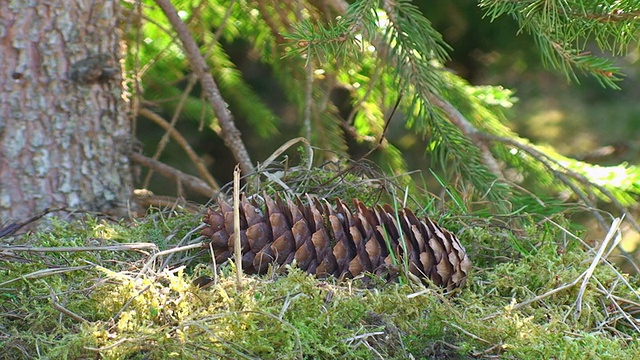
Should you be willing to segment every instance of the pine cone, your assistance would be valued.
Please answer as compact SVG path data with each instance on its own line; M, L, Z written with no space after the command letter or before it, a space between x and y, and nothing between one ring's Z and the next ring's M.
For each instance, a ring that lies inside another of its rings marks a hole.
M421 221L408 209L396 212L388 205L367 208L361 201L354 199L355 212L351 212L342 201L336 200L335 209L327 201L308 196L308 205L304 205L299 198L285 201L277 196L273 199L265 195L266 212L262 212L257 204L242 197L240 207L240 220L243 270L250 274L264 274L270 263L280 267L296 261L298 267L321 278L331 275L338 278L353 277L366 271L389 280L398 276L398 268L408 260L409 272L421 279L428 278L434 283L450 290L464 285L471 267L471 263L462 245L454 235L427 218ZM201 234L209 238L218 264L233 256L233 208L222 199L218 199L218 209L208 208L203 220L207 224ZM400 244L401 234L405 244Z

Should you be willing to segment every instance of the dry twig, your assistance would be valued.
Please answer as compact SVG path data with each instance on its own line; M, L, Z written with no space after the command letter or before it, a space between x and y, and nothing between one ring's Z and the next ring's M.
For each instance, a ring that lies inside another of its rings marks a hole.
M192 190L209 198L213 196L216 191L201 179L185 173L161 162L157 161L138 153L133 152L129 154L129 158L133 161L139 164L153 169L164 176L180 182Z
M146 108L139 109L139 114L143 116L157 124L167 131L167 132L178 144L186 153L198 171L200 177L208 183L214 190L218 190L220 187L212 175L210 174L201 158L196 153L186 139L175 129L173 125L157 114ZM153 159L158 160L155 156Z
M86 319L66 308L59 304L57 297L54 290L49 286L47 285L49 289L50 296L54 309L55 309L79 322L86 323L87 321Z
M593 274L597 265L603 257L606 249L611 241L616 235L620 238L619 229L622 218L615 218L604 240L601 245L599 250L593 260L590 266L584 274L584 278L577 296L576 303L575 313L574 314L576 319L580 317L582 309L582 299L587 285ZM615 241L611 248L615 247L619 241Z
M2 282L0 286L3 286L16 281L21 280L30 279L34 279L70 272L80 270L84 270L94 267L89 265L84 266L79 266L63 268L57 268L38 270L25 275Z

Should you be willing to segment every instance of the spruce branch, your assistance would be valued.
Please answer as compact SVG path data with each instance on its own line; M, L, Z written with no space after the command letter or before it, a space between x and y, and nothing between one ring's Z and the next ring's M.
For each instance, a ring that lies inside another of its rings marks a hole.
M477 129L450 103L441 96L441 89L451 86L445 82L446 78L440 64L448 59L447 46L440 35L414 5L405 0L397 1L384 1L364 0L353 3L341 17L352 33L361 32L363 39L375 46L379 55L385 56L388 68L392 69L395 86L408 96L407 112L412 115L407 123L418 132L430 136L432 149L442 166L451 167L471 183L479 194L485 194L500 206L507 193L506 187L497 180L502 178L499 164L482 138L475 136ZM376 13L378 4L384 9L386 18L370 17ZM384 29L381 37L376 27L371 25L383 24ZM337 11L341 8L332 3Z
M479 134L478 129L474 126L450 103L432 94L428 94L430 102L441 109L452 123L479 148L482 154L483 161L492 173L499 179L504 179L500 166L484 140Z
M605 187L590 180L584 175L570 168L548 154L538 149L534 146L526 143L521 139L493 135L486 133L477 134L488 140L498 142L512 146L526 153L541 163L558 179L564 184L591 209L591 212L604 230L609 226L598 210L594 210L597 208L592 198L596 197L592 189L597 190L604 198L612 203L626 218L632 225L636 231L640 232L640 224L634 220L635 218L610 190Z
M572 81L579 82L574 69L580 70L583 73L593 75L602 85L615 89L619 89L619 86L615 83L621 80L621 68L614 65L612 61L608 59L594 56L585 51L579 52L564 45L550 38L544 33L536 33L535 38L536 42L542 50L542 58L544 66L550 66L560 70L567 76L567 80ZM554 51L548 51L545 49L551 49Z
M398 93L404 95L409 104L409 124L416 132L430 136L430 149L442 165L460 175L473 186L477 193L485 195L500 206L509 192L503 178L500 160L525 174L535 176L537 181L558 190L569 190L590 208L595 209L597 200L602 199L610 202L623 212L627 212L624 202L634 203L629 194L638 189L614 189L611 184L601 182L589 172L596 170L593 166L565 158L551 151L522 151L518 157L513 154L514 145L490 138L521 139L500 122L500 114L496 106L509 106L509 94L496 89L480 89L471 86L442 68L440 63L446 59L446 54L433 49L440 41L430 33L428 21L419 20L423 15L412 11L410 4L406 10L407 2L363 0L354 3L337 21L343 21L342 29L349 29L349 36L337 40L345 30L331 32L333 23L314 40L303 33L298 40L311 39L306 45L320 45L314 50L318 57L331 55L332 47L321 43L345 42L356 33L362 47L372 43L380 60L394 70L389 76ZM596 57L584 51L578 51L569 40L550 36L553 31L540 33L539 38L547 42L541 48L552 49L548 56L575 77L574 71L588 72L601 77L602 82L613 87L617 70L609 60ZM542 20L565 32L565 37L577 40L576 29L568 29L565 21L555 13ZM544 3L529 1L527 11L537 15ZM359 130L350 121L342 124L344 128L357 134ZM540 20L533 15L527 22L540 25ZM476 96L478 91L490 97L496 95L493 100ZM602 214L594 214L600 223L605 224ZM373 23L380 27L372 30L366 23ZM555 12L570 11L559 6ZM420 31L412 31L416 24L420 25ZM521 4L514 4L514 9L522 9ZM379 12L378 5L384 9L385 13ZM421 48L419 44L431 44ZM340 12L340 6L333 7Z
M577 81L575 69L593 76L604 86L617 89L616 82L620 81L622 76L620 68L613 65L611 60L585 52L586 45L593 39L601 51L621 55L627 52L629 46L637 40L637 34L640 29L640 4L636 1L625 0L612 2L592 1L549 1L543 0L521 1L497 0L481 0L479 5L491 20L503 15L511 15L520 25L522 29L533 36L541 52L545 65L555 68L566 74L569 80Z
M200 81L207 99L214 110L221 126L223 139L226 145L232 152L245 174L253 173L254 168L253 163L236 127L231 113L228 109L225 101L222 97L219 90L197 45L184 22L180 18L175 7L171 4L170 0L154 0L163 11L174 28L184 46L185 53L194 70Z
M416 106L418 110L416 119L412 121L416 129L423 129L431 134L433 144L443 166L451 162L461 175L472 184L478 193L487 195L499 205L506 194L506 187L495 180L502 179L500 167L484 140L476 136L478 130L452 105L442 97L440 89L448 87L444 81L443 70L437 65L447 60L446 45L442 40L441 35L435 31L415 6L405 1L391 2L383 0L383 7L391 23L387 30L385 43L389 46L392 59L397 65L397 78L400 88L412 89L414 96L411 107Z

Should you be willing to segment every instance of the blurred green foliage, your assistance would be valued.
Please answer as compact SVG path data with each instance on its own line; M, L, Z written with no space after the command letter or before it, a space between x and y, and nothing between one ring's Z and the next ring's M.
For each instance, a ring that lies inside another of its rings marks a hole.
M285 141L302 134L317 148L316 165L342 157L357 160L366 155L390 175L398 176L412 170L433 170L464 195L466 201L485 201L500 212L521 207L513 193L520 185L541 196L572 193L571 200L617 202L625 206L635 205L640 171L633 165L614 163L615 167L597 166L562 155L549 146L538 146L515 132L523 126L515 120L530 102L529 95L539 98L542 94L532 93L544 74L542 64L560 69L557 75L576 80L583 72L609 87L620 73L607 58L596 57L586 50L589 45L619 55L633 39L627 32L636 33L637 18L625 15L636 9L630 1L613 8L591 1L544 5L539 1L517 3L497 1L468 2L354 1L345 13L313 3L284 1L275 6L268 1L184 1L174 2L201 49L255 161L260 162ZM215 116L204 101L169 23L151 0L126 4L128 18L123 24L129 45L125 64L131 73L131 90L143 105L173 120L208 160L213 174L222 184L229 180L234 161L224 144ZM435 98L446 102L486 138L472 136L450 120L451 114L433 102ZM143 143L151 146L161 133L144 118L138 122ZM172 147L163 154L179 168L191 173L192 169ZM489 170L482 143L502 168L500 176ZM426 172L429 187L439 188L437 181ZM299 158L290 150L288 164ZM565 90L565 81L550 77ZM499 85L517 86L516 92ZM581 78L592 88L589 78Z

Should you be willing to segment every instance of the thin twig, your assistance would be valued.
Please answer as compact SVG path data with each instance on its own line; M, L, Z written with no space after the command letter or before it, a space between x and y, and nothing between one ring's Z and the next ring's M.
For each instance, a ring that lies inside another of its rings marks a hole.
M324 0L324 3L328 5L334 9L337 13L344 14L348 10L349 4L347 1L343 0Z
M351 337L343 339L343 342L352 342L356 340L359 340L368 338L374 336L384 335L386 333L383 331L378 331L374 332L368 333L358 335Z
M139 343L150 338L147 336L142 336L144 337L132 338L123 338L107 346L102 347L98 348L93 347L85 346L83 348L90 351L99 352L104 352L119 346L123 343L128 342Z
M202 223L200 225L194 228L187 233L176 245L176 247L180 247L189 239L191 239L191 236L195 233L199 233L205 226L206 228L206 224ZM170 261L175 253L170 253L163 262L159 269L159 270L163 270L165 268L169 265ZM199 237L192 241L197 241L202 240L202 237Z
M192 190L209 198L213 196L216 191L208 185L208 184L199 178L185 173L161 162L157 161L135 152L129 153L129 158L133 161L141 165L151 168L166 177L180 182Z
M266 5L264 0L259 0L256 2L261 16L264 21L271 31L271 33L274 37L276 44L282 44L286 42L286 40L281 33L283 33L279 28L276 22L270 13L269 8L273 10L273 4Z
M190 250L195 249L203 248L207 245L202 242L197 243L179 247L177 247L155 253L150 258L139 272L136 277L137 279L148 270L152 263L154 263L158 257L165 255L170 254L177 252Z
M197 82L197 78L191 73L187 78L187 84L179 99L170 122L165 122L163 126L165 133L157 144L156 150L152 157L153 160L158 160L165 149L169 142L169 138L171 137L175 138L175 134L179 132L174 128L179 118L183 108L194 86ZM154 171L149 171L146 176L142 186L147 189Z
M205 94L218 119L222 132L222 137L226 145L231 151L245 174L253 173L254 167L248 152L238 130L235 125L233 117L227 106L227 104L221 95L217 85L210 72L205 60L200 53L198 46L193 38L184 22L180 18L176 9L173 5L170 0L155 0L167 17L181 40L184 46L185 53L193 69L200 81Z
M80 266L64 268L60 268L46 269L35 271L25 275L2 282L0 286L3 286L8 284L19 280L34 279L40 278L53 275L62 274L68 272L81 270L85 270L94 267L93 266L86 266Z
M517 310L522 308L530 304L538 301L548 297L562 291L570 288L574 286L584 277L585 273L583 273L571 282L558 287L551 290L543 294L534 297L526 301L516 304L511 307L510 306L511 310ZM502 312L499 312L488 315L480 320L484 321L491 319L503 313Z
M184 198L168 196L156 195L146 191L135 190L131 200L141 208L146 210L152 207L159 209L170 209L170 211L174 211L178 207L179 207L186 212L193 214L198 214L201 210L200 204L187 202Z
M50 296L54 309L55 309L68 316L79 322L85 323L88 321L82 317L67 309L58 303L58 300L56 295L53 289L47 284L47 286L49 289Z
M383 55L378 59L378 63L371 77L367 84L367 89L364 95L358 100L345 120L345 121L349 126L353 125L354 120L357 113L361 110L364 103L370 97L382 74L384 70L384 66L382 66L382 61ZM387 50L385 49L381 49L382 51Z
M7 236L7 237L14 234L19 230L27 225L32 223L53 212L62 211L70 212L73 211L61 206L60 208L56 208L46 209L32 217L24 221L20 222L16 222L5 225L0 226L0 238Z
M492 345L492 343L468 331L464 329L458 325L448 321L443 322L451 326L465 334L470 337L480 342L482 342L489 345Z
M640 328L636 325L637 319L635 318L621 307L621 305L617 302L621 300L634 303L628 300L619 298L612 294L612 291L607 291L602 283L596 278L594 278L598 286L598 290L608 298L616 309L620 314L636 331L636 332L640 333ZM604 322L599 325L600 327ZM605 320L606 323L609 320ZM635 290L631 289L633 291Z
M131 304L135 299L150 289L151 285L146 285L144 288L139 291L133 296L128 299L124 305L120 308L118 312L113 318L115 321L115 319L119 319L121 315Z
M254 191L259 191L260 181L259 175L264 175L266 177L271 181L275 182L282 186L285 189L290 190L288 186L282 182L279 178L266 171L267 168L281 155L292 146L297 143L300 142L304 143L307 155L306 160L307 161L305 169L310 172L313 165L313 161L314 153L309 140L303 137L297 137L286 142L270 155L264 162L257 165L256 173L259 174L254 179Z
M518 310L528 305L553 295L564 290L571 288L578 284L584 277L590 277L596 264L603 258L600 256L596 256L597 261L592 262L591 266L571 282L560 286L526 301L510 306L511 310ZM483 321L494 318L502 313L498 312L489 315L481 319ZM601 246L599 253L604 251L608 242L609 233ZM612 224L612 230L615 226L619 226L620 219L616 218ZM580 294L576 302L578 306L578 301L580 301L581 303ZM610 232L615 234L615 230Z
M157 124L167 131L171 136L182 148L195 166L201 178L207 182L214 190L219 190L220 186L219 185L211 174L207 169L202 159L193 149L189 143L172 125L159 115L146 108L139 109L139 114L143 116Z
M306 66L307 74L306 78L305 91L305 105L304 110L303 125L305 138L311 141L311 118L313 99L313 87L314 73L313 66L311 61L311 57L308 57L308 62Z

